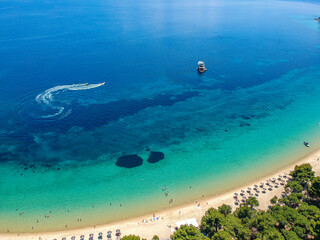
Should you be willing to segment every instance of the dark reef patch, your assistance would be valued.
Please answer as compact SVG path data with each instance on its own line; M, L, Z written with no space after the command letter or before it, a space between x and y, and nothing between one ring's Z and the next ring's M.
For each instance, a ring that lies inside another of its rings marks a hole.
M143 161L143 159L137 155L127 155L125 156L119 157L117 160L116 165L119 167L132 168L137 167L142 165Z
M150 163L155 163L163 159L164 159L164 153L160 152L157 152L151 151L150 155L147 161Z
M248 123L240 123L240 125L238 126L242 127L246 126L250 126L250 124Z
M117 121L122 118L134 115L147 108L159 106L171 106L179 102L185 101L191 98L198 96L201 93L198 91L187 91L175 95L169 94L159 95L151 99L147 99L133 100L134 99L117 100L104 104L91 104L88 106L84 106L76 102L72 103L72 114L67 117L64 121L40 121L28 115L23 115L23 122L19 122L19 124L29 131L25 134L31 137L30 138L29 142L34 141L30 133L29 128L33 130L33 132L37 132L41 129L41 131L50 131L59 129L59 132L65 132L76 125L81 127L86 130L88 130L106 125L110 122ZM40 124L42 128L39 128Z
M247 120L251 119L250 116L242 115L241 114L241 118Z

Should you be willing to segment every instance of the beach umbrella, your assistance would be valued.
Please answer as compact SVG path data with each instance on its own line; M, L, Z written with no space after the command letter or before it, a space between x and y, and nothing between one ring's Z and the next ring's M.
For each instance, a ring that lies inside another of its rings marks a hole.
M255 188L259 187L257 186L259 185L254 185Z
M81 235L80 238L80 240L84 240L85 236L83 235Z
M271 179L274 181L277 179L274 177Z
M237 196L232 197L235 199L237 199Z
M89 236L89 237L93 237L95 235L91 233Z
M250 195L251 197L254 196L251 192Z
M245 191L243 190L240 191L243 193L245 193Z
M235 196L238 196L238 193L234 193Z
M76 238L77 237L73 236L72 235L71 240L75 240Z
M250 186L249 188L248 186L248 190L251 190Z

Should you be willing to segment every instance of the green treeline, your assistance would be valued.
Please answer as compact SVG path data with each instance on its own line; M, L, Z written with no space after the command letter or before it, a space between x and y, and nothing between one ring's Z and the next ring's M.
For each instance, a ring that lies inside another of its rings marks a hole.
M310 164L304 164L296 167L291 173L292 179L286 184L285 189L286 193L284 197L279 199L275 197L270 200L271 206L267 211L258 210L259 203L255 197L249 198L232 213L229 205L223 205L216 209L212 208L208 210L202 218L200 229L190 226L181 226L171 237L172 240L206 240L210 239L217 240L230 240L234 239L245 240L253 239L268 240L287 240L310 239L320 239L320 177L315 177ZM132 236L122 237L123 240L140 239L139 237Z

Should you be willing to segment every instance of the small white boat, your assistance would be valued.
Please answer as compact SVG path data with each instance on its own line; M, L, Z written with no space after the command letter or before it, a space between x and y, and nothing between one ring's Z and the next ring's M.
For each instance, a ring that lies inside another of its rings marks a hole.
M205 65L203 61L199 61L198 63L198 67L197 68L198 72L203 73L208 70L205 68Z
M304 142L304 144L307 148L308 147L310 146L308 142Z

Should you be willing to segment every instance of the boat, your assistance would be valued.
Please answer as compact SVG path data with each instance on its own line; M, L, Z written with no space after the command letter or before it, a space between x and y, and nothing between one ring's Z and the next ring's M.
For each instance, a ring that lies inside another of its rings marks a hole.
M310 146L308 142L304 142L304 144L307 148L308 147Z
M320 22L320 17L316 18L314 19Z
M197 69L199 73L203 73L208 70L205 68L205 65L203 61L199 61L198 64L198 65Z

